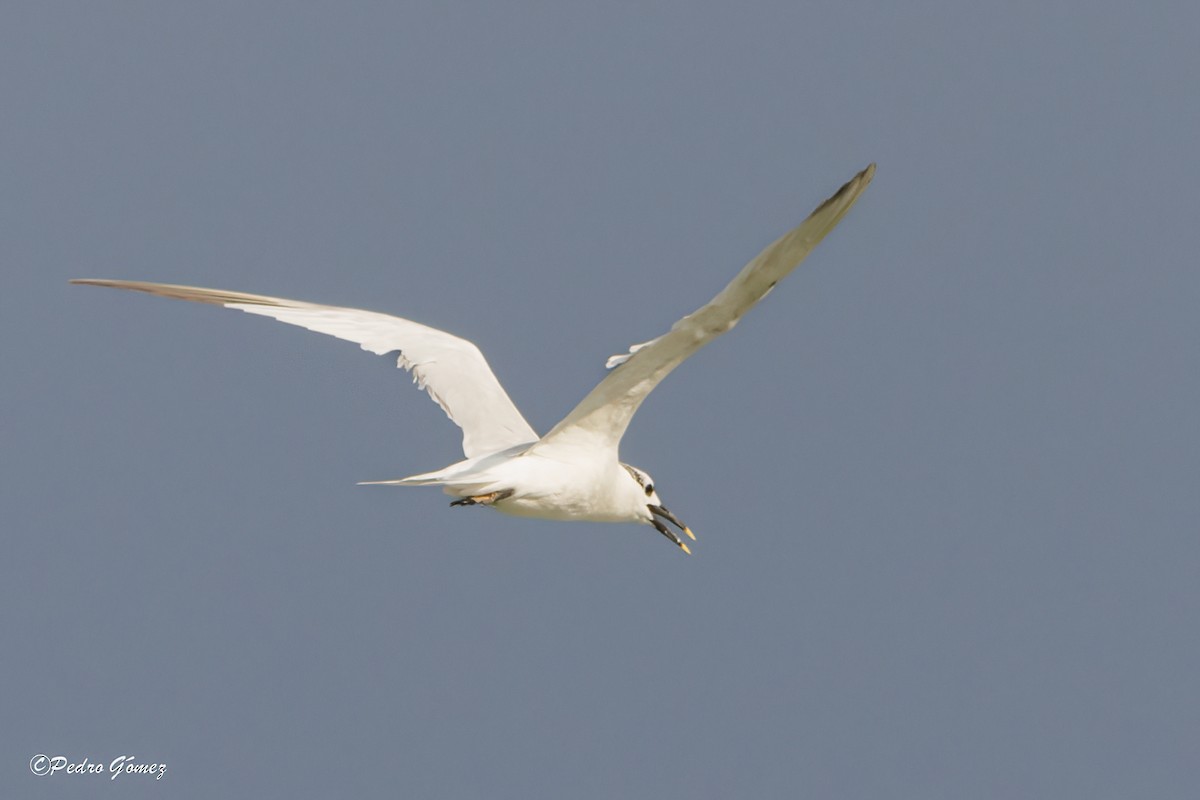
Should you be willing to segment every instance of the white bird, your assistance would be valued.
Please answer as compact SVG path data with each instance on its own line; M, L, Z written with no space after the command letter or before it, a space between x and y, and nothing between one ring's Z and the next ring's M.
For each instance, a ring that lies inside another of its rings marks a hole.
M408 320L381 313L236 292L135 281L76 278L73 283L140 291L165 297L213 304L267 317L353 342L380 356L399 351L398 362L462 430L464 459L435 471L399 479L364 483L410 486L440 486L455 499L451 506L482 505L513 515L545 519L640 523L651 525L689 554L688 545L664 523L671 523L694 540L694 533L662 504L652 478L644 471L619 461L618 445L631 419L647 395L681 362L735 325L746 312L770 292L847 213L871 181L876 167L873 163L839 189L798 226L761 251L712 301L676 322L668 332L607 361L610 372L563 420L540 438L509 398L478 348L469 341Z

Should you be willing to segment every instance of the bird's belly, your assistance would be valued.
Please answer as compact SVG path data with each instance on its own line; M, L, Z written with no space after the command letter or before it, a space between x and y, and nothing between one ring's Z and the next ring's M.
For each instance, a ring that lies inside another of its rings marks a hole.
M521 517L565 521L628 522L623 515L617 514L586 496L567 494L568 495L515 494L494 504L494 508L506 514Z
M494 503L494 508L504 513L516 516L553 520L577 520L607 522L628 521L627 516L618 512L611 498L612 482L604 465L582 465L551 461L547 459L530 458L519 463L522 473L509 475L513 480L505 488L512 489L512 494Z

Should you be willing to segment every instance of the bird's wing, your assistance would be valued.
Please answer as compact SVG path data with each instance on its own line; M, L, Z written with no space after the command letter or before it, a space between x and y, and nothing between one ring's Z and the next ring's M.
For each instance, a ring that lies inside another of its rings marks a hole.
M363 349L381 355L399 351L398 365L412 373L413 378L463 431L463 451L468 458L484 455L518 444L536 441L538 436L516 408L477 347L469 341L418 323L381 313L236 292L184 286L133 281L90 279L75 279L72 283L139 291L170 298L213 304L267 317L360 344Z
M800 263L823 237L832 230L858 199L873 177L876 165L871 164L843 186L797 227L770 245L752 261L710 302L676 322L668 332L648 342L633 346L628 354L611 357L606 365L613 370L586 397L535 446L535 450L563 446L616 449L632 417L647 395L677 366L701 347L732 328L742 316Z

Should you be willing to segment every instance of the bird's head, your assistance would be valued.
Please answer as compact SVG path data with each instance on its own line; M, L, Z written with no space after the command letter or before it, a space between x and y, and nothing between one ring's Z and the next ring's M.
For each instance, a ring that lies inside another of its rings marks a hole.
M627 464L622 464L636 487L629 490L638 510L638 520L644 524L651 525L687 553L691 552L687 545L666 523L671 523L694 541L695 537L691 530L663 505L658 495L653 479L645 471Z

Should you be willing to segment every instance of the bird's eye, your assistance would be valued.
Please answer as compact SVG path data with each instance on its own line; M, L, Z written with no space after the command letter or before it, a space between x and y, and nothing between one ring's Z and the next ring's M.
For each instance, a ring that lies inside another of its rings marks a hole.
M649 484L645 486L645 493L647 497L651 496L654 492L654 488L653 484Z

